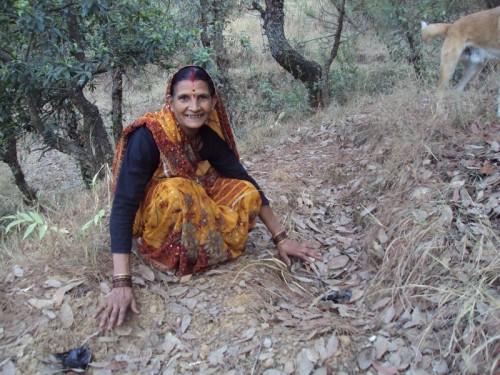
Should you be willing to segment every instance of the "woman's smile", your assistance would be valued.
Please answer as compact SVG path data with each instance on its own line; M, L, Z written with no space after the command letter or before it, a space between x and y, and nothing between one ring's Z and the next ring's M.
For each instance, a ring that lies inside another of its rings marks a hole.
M211 112L216 104L217 99L211 96L207 83L201 80L184 80L177 83L174 88L174 94L167 97L170 108L181 128L189 138L195 137L200 127L207 123Z

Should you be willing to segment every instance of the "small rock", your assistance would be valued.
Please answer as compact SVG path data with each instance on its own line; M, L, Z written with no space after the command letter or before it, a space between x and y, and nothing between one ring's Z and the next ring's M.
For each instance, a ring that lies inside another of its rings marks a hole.
M272 358L269 358L265 359L262 363L262 367L265 369L271 368L274 364L274 359Z
M264 347L269 349L272 345L272 340L269 338L265 338L263 342L263 345Z
M341 335L343 336L339 336L338 338L341 344L344 348L349 346L351 344L351 340L349 336Z
M24 276L24 270L20 267L16 265L15 267L14 265L13 272L14 276L20 278Z

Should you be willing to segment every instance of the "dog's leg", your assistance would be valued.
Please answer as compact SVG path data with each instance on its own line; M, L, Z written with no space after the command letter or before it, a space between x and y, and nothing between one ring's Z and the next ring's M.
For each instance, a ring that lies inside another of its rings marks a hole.
M441 55L440 74L436 102L436 109L438 113L443 113L443 104L444 94L447 88L459 61L461 55L464 48L463 43L457 45L456 41L450 38L446 38L441 49Z
M473 47L468 47L463 53L459 61L464 65L464 71L462 76L455 88L458 91L463 91L468 82L472 79L483 69L484 65L484 57L480 50ZM468 50L467 55L465 52Z
M446 38L443 44L441 52L441 58L440 73L439 84L438 86L440 91L446 89L454 73L465 46L463 43L457 44L455 40L450 38Z

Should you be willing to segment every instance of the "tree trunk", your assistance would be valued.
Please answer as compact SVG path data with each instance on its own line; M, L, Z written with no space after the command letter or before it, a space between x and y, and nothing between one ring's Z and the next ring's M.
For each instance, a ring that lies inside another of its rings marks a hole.
M117 67L113 70L112 81L112 128L115 144L117 143L123 129L123 115L122 111L123 99L123 75L124 71L122 67Z
M104 162L110 162L110 160L104 161L98 160L92 151L93 147L90 147L88 150L69 139L58 136L57 134L46 128L39 111L38 106L37 99L34 93L29 92L25 94L26 102L31 121L37 133L42 137L45 144L50 147L73 157L78 161L84 180L88 186L92 179L99 170ZM105 139L107 143L107 135Z
M264 11L255 0L252 4L254 9L259 11L264 22L263 26L269 43L271 53L276 62L296 78L303 82L308 91L309 105L313 108L324 107L324 101L321 88L322 80L322 67L316 62L305 59L301 54L291 47L286 38L284 30L284 0L265 0L266 8Z
M109 142L107 133L102 118L96 105L88 101L84 95L83 90L79 88L73 93L72 97L77 110L83 115L83 126L84 148L91 157L91 166L82 165L82 176L87 183L91 181L99 172L104 164L111 165L113 156L113 149Z
M15 183L18 188L21 192L23 196L23 201L27 204L31 205L37 201L37 197L36 190L30 186L25 179L25 176L22 170L17 154L17 142L14 136L10 136L3 139L5 148L4 149L5 152L3 160L9 167L13 175Z
M330 69L331 65L337 56L338 52L341 42L341 37L345 15L345 0L342 0L340 7L336 5L335 1L331 0L332 5L337 8L338 14L339 12L338 19L337 28L334 36L334 40L332 48L328 59L325 63L322 70L321 83L322 96L325 107L330 104L330 92L329 79Z
M410 18L405 13L403 7L403 13L401 13L400 9L396 8L396 12L395 13L401 23L402 28L410 50L410 54L406 58L408 62L413 68L417 77L422 77L422 59L423 59L421 47L419 43L415 40L413 32L411 27L407 19Z

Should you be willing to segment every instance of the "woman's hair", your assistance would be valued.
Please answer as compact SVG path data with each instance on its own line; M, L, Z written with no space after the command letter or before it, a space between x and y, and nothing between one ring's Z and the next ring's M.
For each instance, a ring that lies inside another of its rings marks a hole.
M194 82L195 80L199 80L204 81L208 86L211 97L215 95L215 89L214 84L211 78L207 72L203 69L196 66L188 66L181 69L173 76L171 84L170 89L169 95L173 96L176 84L182 81L186 80Z

